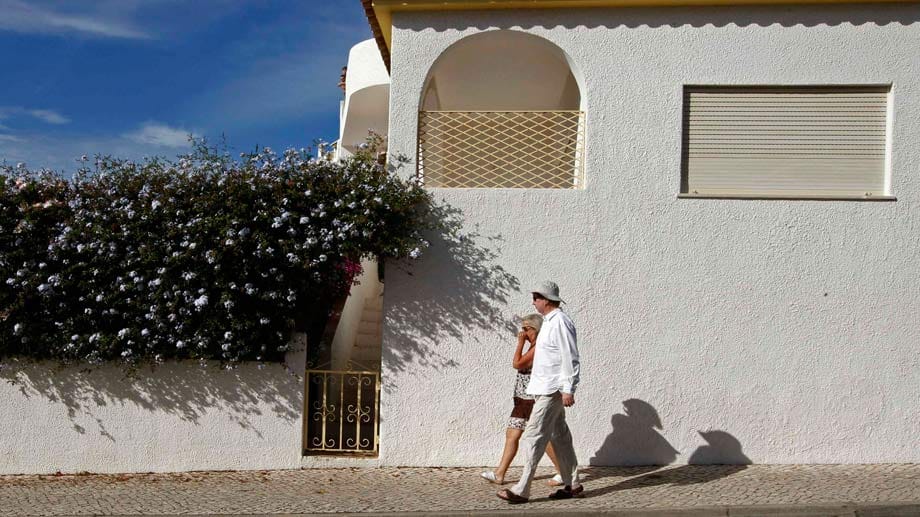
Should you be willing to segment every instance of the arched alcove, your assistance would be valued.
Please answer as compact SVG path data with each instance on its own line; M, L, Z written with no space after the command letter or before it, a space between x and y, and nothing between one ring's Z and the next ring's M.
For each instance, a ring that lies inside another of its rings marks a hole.
M581 110L580 88L567 56L560 48L543 38L519 31L497 30L477 34L463 39L452 45L441 54L429 71L421 105L426 110Z
M518 31L494 30L466 37L447 48L434 63L428 72L420 101L419 134L419 174L425 184L432 187L499 188L582 188L582 174L584 122L584 102L577 71L564 51L544 38Z

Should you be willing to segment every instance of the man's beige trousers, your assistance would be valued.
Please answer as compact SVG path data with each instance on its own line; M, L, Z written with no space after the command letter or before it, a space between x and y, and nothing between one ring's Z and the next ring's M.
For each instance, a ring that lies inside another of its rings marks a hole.
M525 464L521 479L510 491L524 497L530 497L530 487L538 464L545 452L548 443L553 443L563 483L572 486L577 466L577 458L573 447L571 434L565 420L565 410L560 392L549 395L537 395L531 416L521 440L521 452L525 460Z

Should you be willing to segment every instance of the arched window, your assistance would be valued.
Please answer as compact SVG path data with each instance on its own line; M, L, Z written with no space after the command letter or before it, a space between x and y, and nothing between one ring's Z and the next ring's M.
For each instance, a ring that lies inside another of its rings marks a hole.
M583 168L584 124L583 98L569 59L561 49L543 38L517 31L500 30L486 32L465 38L445 50L432 66L427 76L419 114L418 151L418 174L424 185L431 187L464 188L578 188L584 187Z

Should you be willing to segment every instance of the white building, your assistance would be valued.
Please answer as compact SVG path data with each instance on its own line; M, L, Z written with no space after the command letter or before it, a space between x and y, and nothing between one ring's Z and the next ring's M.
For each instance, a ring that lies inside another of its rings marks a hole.
M698 0L362 0L377 41L357 44L349 57L337 154L352 154L370 129L388 136L389 159L410 158L399 174L416 177L456 211L446 216L462 224L461 238L431 235L432 247L409 267L387 263L384 292L372 262L343 308L333 338L332 370L358 373L313 372L300 345L281 365L224 372L172 363L127 380L115 364L90 372L43 363L24 366L15 384L0 382L1 413L21 417L0 419L0 474L292 468L333 465L492 465L498 460L511 401L515 317L531 312L529 287L547 278L558 282L579 332L583 380L568 418L581 464L920 462L916 436L920 425L920 208L920 6L917 2L823 2Z
M916 345L920 340L920 211L912 208L920 199L920 7L916 3L650 0L491 1L365 0L365 6L390 73L388 140L390 157L403 154L413 162L402 174L419 175L435 196L461 211L466 239L448 242L435 237L427 256L412 264L411 275L388 264L384 308L379 465L490 465L497 462L511 397L514 316L531 312L529 287L546 278L558 282L579 332L583 381L568 417L582 464L919 462L920 371Z

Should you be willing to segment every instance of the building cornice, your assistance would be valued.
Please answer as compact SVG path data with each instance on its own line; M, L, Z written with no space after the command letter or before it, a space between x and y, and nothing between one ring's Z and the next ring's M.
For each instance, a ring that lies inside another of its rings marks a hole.
M490 10L513 9L547 9L570 8L617 7L709 6L783 4L830 4L853 3L918 3L915 0L728 0L361 0L373 33L388 71L390 67L390 51L392 27L391 22L393 12L404 11Z

